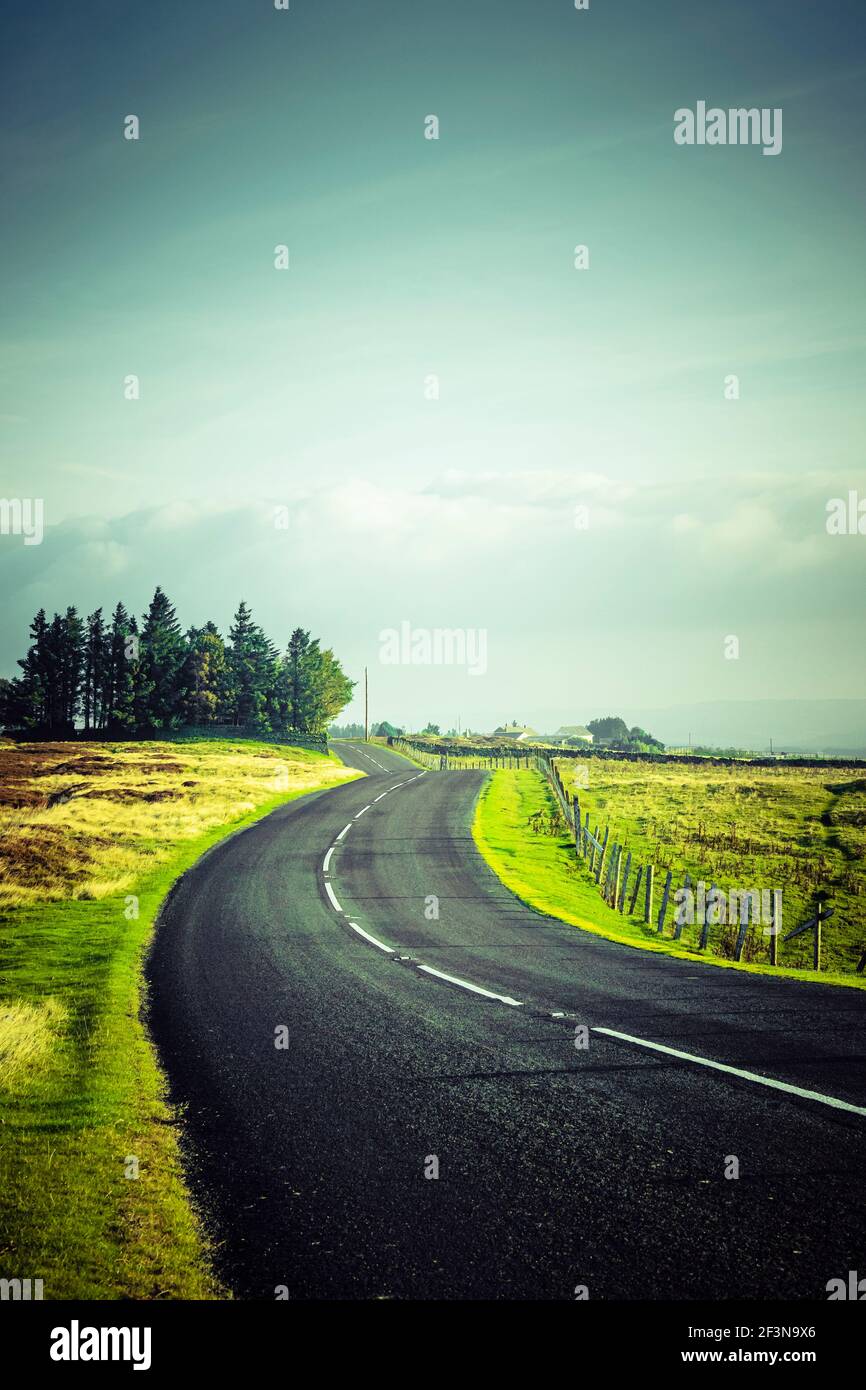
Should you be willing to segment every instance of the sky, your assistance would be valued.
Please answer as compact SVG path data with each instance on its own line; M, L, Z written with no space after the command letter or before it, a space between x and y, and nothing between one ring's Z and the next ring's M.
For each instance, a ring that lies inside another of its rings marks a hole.
M369 669L371 716L414 727L427 721L486 730L513 718L543 729L629 708L724 700L855 698L866 689L863 607L866 535L828 535L827 502L866 495L866 304L864 196L866 13L860 0L703 4L690 0L594 0L581 12L568 0L294 1L282 12L268 0L94 0L82 6L5 0L0 101L0 497L44 501L43 543L0 533L0 674L13 675L36 609L145 607L157 583L169 592L184 625L214 619L225 632L241 597L279 646L300 623L332 646L353 679ZM767 158L760 146L675 144L674 111L697 106L782 108L783 150ZM383 632L409 628L484 633L485 667L383 662ZM139 117L140 139L123 138L127 115ZM289 269L274 267L279 245L289 247ZM588 267L575 268L575 246L588 247Z

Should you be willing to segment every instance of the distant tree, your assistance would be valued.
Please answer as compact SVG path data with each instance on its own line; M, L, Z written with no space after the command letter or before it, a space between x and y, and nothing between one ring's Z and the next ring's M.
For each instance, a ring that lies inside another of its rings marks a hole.
M82 691L82 713L85 732L103 728L106 672L110 660L109 649L110 639L107 635L101 607L88 616L84 644L84 657Z
M228 684L229 680L225 646L218 630L211 621L202 628L190 627L186 634L187 650L181 678L184 693L183 714L184 722L190 724L205 724L214 722L230 705Z
M309 732L322 733L332 718L350 702L356 683L348 678L331 648L320 650L317 642L312 658L311 689L311 701L307 716Z
M267 728L289 726L300 732L322 733L350 701L354 687L331 649L324 649L305 629L295 628L282 661L243 600L237 609L226 646L213 622L181 632L175 609L162 589L158 586L140 627L121 602L116 605L108 625L99 607L83 623L74 606L48 620L43 609L31 623L28 653L18 661L20 675L2 683L0 717L5 727L17 727L65 736L82 724L85 731L149 734L181 724L225 720Z
M227 651L227 677L226 692L231 721L237 725L269 723L268 712L269 701L272 700L276 675L276 650L261 628L253 620L251 610L245 602L241 600L229 632L229 645Z
M431 735L440 736L440 730L439 726L429 722L428 724L421 732L422 735Z
M376 736L381 737L398 737L403 734L403 730L393 725L387 721L382 721L376 724L371 732Z
M633 726L628 733L628 743L631 745L638 745L643 748L651 749L656 748L662 749L665 745L639 726Z
M115 732L128 732L134 727L136 713L136 694L140 661L138 651L138 626L135 617L129 614L123 604L118 602L114 609L108 634L108 652L104 675L105 682L103 695L104 727Z
M137 723L140 728L156 730L173 727L180 722L184 693L180 681L185 655L185 645L174 608L161 587L157 586L141 627L140 642L140 664L136 691Z
M607 716L591 721L587 726L588 731L593 734L594 740L618 740L625 741L628 737L628 726L622 718L613 716Z

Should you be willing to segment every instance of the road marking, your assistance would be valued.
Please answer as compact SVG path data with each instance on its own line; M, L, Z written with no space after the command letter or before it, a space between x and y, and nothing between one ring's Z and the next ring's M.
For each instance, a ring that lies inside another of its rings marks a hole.
M353 928L356 932L366 940L384 952L390 955L394 954L393 949L384 944L367 932L356 923L349 920L349 926Z
M522 1002L508 996L504 996L438 970L430 966L420 965L418 969L438 978L454 984L478 994L491 998L512 1006L523 1007Z
M341 841L348 831L351 829L352 823L350 823L336 836L336 841Z
M333 844L327 852L327 853L323 862L323 872L327 874L329 866L335 847Z
M357 814L354 818L356 820L368 810L371 808L369 804L363 808Z
M336 897L329 881L325 881L325 886L326 892L333 906L337 912L342 913L343 910Z
M387 791L374 798L374 804L382 799L389 793Z
M732 1075L835 1108L860 1115L866 1115L866 1107L862 1107L816 1092L699 1056L603 1027L593 1027L591 1031L606 1035L668 1055Z
M382 770L387 772L387 768L363 749L358 748L351 745L350 746L354 747L354 751L358 752L362 756L363 756L374 765Z

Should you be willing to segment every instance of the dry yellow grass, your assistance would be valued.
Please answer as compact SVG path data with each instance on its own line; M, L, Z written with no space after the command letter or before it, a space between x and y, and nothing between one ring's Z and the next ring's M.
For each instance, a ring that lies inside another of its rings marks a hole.
M215 743L156 743L0 745L0 908L71 899L100 899L130 891L142 874L160 866L183 844L220 825L229 824L279 794L347 780L353 773L328 759L281 747Z
M0 933L3 937L0 988L0 1253L4 1273L38 1272L48 1298L202 1298L226 1295L209 1270L207 1233L192 1209L182 1173L177 1120L141 1019L142 961L160 905L173 882L216 842L305 791L341 783L362 775L319 753L259 743L0 743ZM127 1156L140 1160L138 1180L128 1181Z
M10 1087L13 1081L20 1085L47 1054L57 1041L67 1020L67 1011L59 1000L49 996L37 1003L17 999L0 1004L0 1090Z

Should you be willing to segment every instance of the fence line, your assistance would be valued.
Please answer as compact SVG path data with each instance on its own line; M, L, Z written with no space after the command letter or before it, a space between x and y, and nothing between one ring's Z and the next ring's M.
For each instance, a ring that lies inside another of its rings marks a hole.
M543 774L552 791L578 855L585 862L603 900L622 915L634 859L631 849L615 841L608 850L611 826L606 824L602 837L599 825L590 833L590 812L582 816L578 793L568 794L555 760L545 751L534 749L523 752L495 749L488 753L465 755L430 750L404 738L389 738L389 743L432 769L457 770L461 768L535 770ZM809 931L813 932L813 970L821 969L822 926L835 913L820 894L814 913L800 926L781 938L781 890L773 889L769 941L769 964L777 966L780 941L789 941ZM683 895L694 890L688 870L680 887L673 888L673 870L667 869L656 921L656 934L662 937L672 895L679 909L674 918L672 940L680 941L685 923ZM655 864L638 864L628 914L633 917L643 889L643 923L650 926L654 918ZM726 924L738 926L732 955L740 962L747 942L750 916L754 926L760 921L761 911L755 912L754 891L732 894L738 908L739 921ZM702 879L694 884L702 908L699 939L698 951L705 951L710 945L710 929L717 921L719 891L713 882L705 895ZM866 949L856 968L861 974L866 968ZM625 868L621 878L624 854Z

